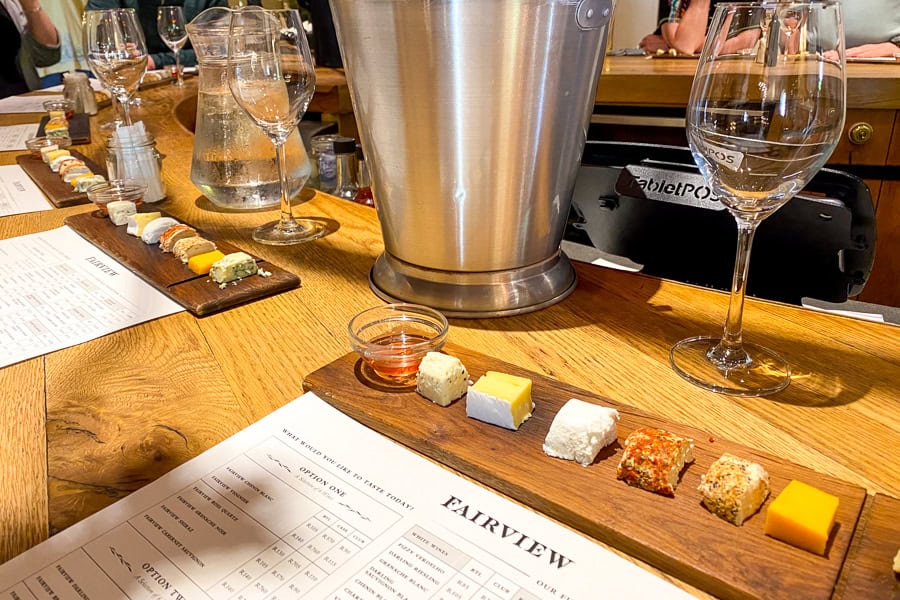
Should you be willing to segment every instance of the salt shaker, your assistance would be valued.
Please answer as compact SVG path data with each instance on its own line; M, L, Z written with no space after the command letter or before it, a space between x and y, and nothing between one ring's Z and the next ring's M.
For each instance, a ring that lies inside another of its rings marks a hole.
M77 113L83 112L89 115L96 115L98 110L95 96L93 90L90 85L86 74L81 72L72 71L63 74L63 97L74 102L74 112Z
M333 141L333 146L336 164L336 186L333 194L338 197L350 200L355 200L358 190L358 185L356 175L356 143L353 138L339 137Z

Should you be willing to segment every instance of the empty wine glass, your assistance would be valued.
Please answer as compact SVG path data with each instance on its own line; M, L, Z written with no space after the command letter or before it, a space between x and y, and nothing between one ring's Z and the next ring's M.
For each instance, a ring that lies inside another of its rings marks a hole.
M323 220L295 218L292 213L291 199L287 180L285 142L294 130L312 98L315 90L315 71L306 37L298 11L293 9L265 10L251 5L232 12L229 40L228 73L229 86L236 102L267 135L275 146L281 191L281 220L263 225L254 230L253 239L262 243L276 245L288 245L317 239L328 233ZM305 167L304 181L309 176L310 168L307 160Z
M173 52L175 56L175 66L176 78L172 85L180 86L184 85L182 69L180 58L180 50L185 44L188 38L185 26L185 20L182 6L159 6L157 14L157 29L161 39Z
M83 21L84 50L92 71L117 99L121 105L125 124L132 125L129 107L133 96L143 78L147 68L148 56L146 44L141 27L134 9L85 10Z
M773 2L719 4L713 17L694 80L687 111L687 134L692 153L705 179L738 222L738 243L728 312L722 337L695 337L681 341L670 351L670 360L676 372L693 383L712 391L743 396L765 395L782 390L790 383L790 368L779 354L762 346L742 341L742 316L749 259L754 233L759 224L801 190L826 161L840 138L845 115L844 44L840 5L834 0L814 2Z

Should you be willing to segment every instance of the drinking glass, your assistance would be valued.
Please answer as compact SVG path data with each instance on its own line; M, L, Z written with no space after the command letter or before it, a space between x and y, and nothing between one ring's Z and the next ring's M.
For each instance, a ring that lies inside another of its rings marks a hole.
M737 221L738 243L724 335L693 337L677 343L670 352L670 362L678 374L695 384L712 391L741 396L758 396L778 392L790 384L790 367L779 354L760 345L742 342L742 317L750 252L756 226L801 190L826 161L840 138L845 115L844 37L839 2L826 0L818 2L764 2L719 4L711 23L692 87L687 114L687 135L691 151L706 181Z
M183 86L184 82L180 57L180 50L185 44L188 38L182 6L159 6L157 14L157 29L161 39L173 52L175 56L175 63L176 79L172 85Z
M131 126L130 102L146 71L148 59L147 47L141 27L134 9L108 9L85 11L83 18L83 28L84 48L90 67L99 80L107 87L120 103L125 124Z
M254 230L253 239L261 243L276 245L289 245L313 240L323 236L327 231L324 221L293 217L286 169L285 142L294 130L312 98L315 90L315 71L306 37L298 11L293 9L266 10L253 6L233 10L229 35L228 82L235 101L264 132L275 146L281 193L281 215L278 221L265 224ZM304 180L309 176L308 165Z

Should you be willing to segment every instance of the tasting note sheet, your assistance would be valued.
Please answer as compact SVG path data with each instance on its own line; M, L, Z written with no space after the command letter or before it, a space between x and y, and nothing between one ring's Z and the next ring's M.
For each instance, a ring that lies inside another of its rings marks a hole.
M453 474L354 421L310 392L143 488L0 567L0 596L3 600L180 599L237 599L450 600L595 600L599 598L688 598L680 589L548 519Z
M0 367L84 342L142 322L178 312L184 309L144 282L122 265L67 227L0 241Z
M0 166L0 217L9 215L27 213L53 209L52 205L24 170L18 165Z
M31 138L36 136L39 126L36 122L29 124L25 124L4 126L0 126L0 151L4 151L23 150L27 149L26 141Z

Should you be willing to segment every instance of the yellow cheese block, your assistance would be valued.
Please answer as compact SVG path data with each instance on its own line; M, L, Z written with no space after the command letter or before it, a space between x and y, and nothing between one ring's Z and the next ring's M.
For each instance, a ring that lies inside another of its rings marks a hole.
M527 419L531 416L534 407L531 396L532 383L529 379L492 371L487 371L469 390L467 397L467 416L500 426L515 430Z
M768 507L764 529L766 534L811 552L824 555L839 503L839 498L799 481L792 480Z
M199 275L205 275L209 273L213 264L226 256L221 251L217 250L214 250L209 252L198 254L189 258L188 262L188 266L190 270Z

